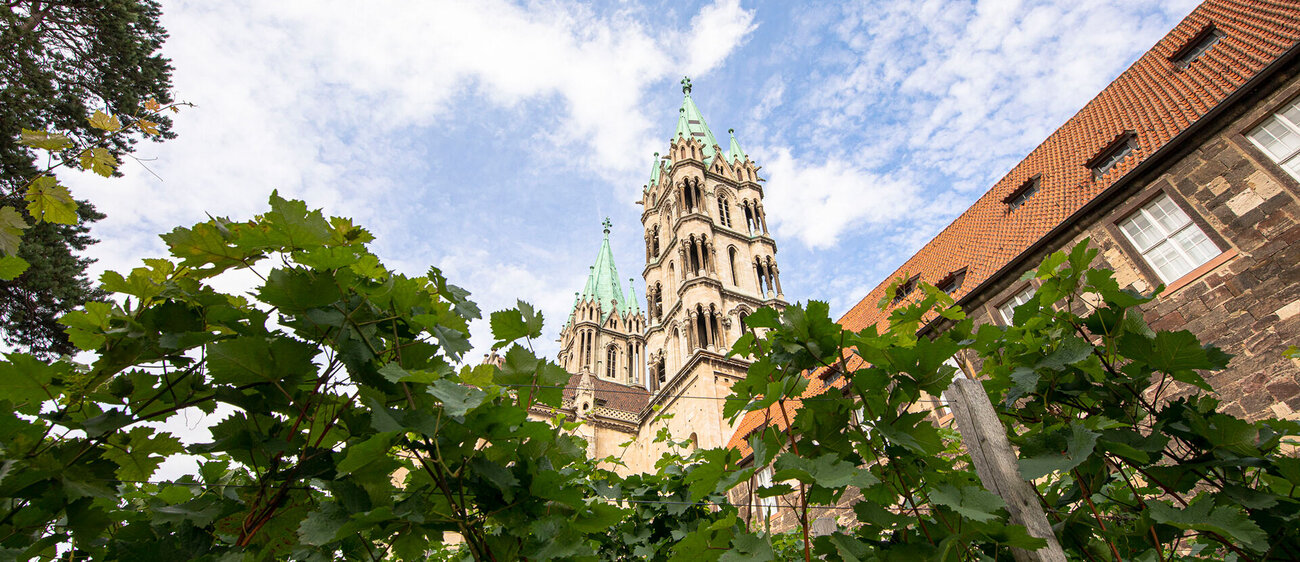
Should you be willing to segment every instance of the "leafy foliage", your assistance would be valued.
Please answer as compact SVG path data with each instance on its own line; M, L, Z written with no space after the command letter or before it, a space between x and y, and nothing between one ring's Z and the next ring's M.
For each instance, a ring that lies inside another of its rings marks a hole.
M82 2L56 2L17 0L0 9L0 44L5 45L6 57L0 76L0 256L0 330L8 344L39 354L69 353L75 350L54 320L80 304L103 297L84 275L91 261L77 254L95 241L88 236L88 224L103 217L88 202L78 201L47 172L64 165L104 175L113 175L123 155L129 155L141 136L159 140L173 137L170 119L159 113L168 102L171 67L158 52L166 35L159 23L160 8L153 0L97 0ZM124 121L121 116L138 111L149 111L149 117Z
M1152 332L1132 309L1153 297L1118 290L1107 273L1085 270L1092 257L1084 246L1051 257L1039 271L1039 295L1017 310L1018 327L975 326L945 293L930 287L891 313L891 329L850 332L830 320L824 303L755 312L733 352L754 359L725 409L732 417L756 410L782 416L749 438L750 457L733 448L699 450L661 430L656 439L668 448L651 473L620 475L616 458L589 459L575 423L557 414L569 373L529 351L542 329L542 316L526 304L490 314L496 349L505 349L501 365L464 365L469 322L479 309L435 268L416 278L388 271L366 247L372 238L364 229L273 193L269 212L245 222L219 218L166 234L172 257L102 278L118 301L89 303L59 320L78 347L96 356L90 366L14 353L0 365L0 556L49 559L61 551L74 558L551 560L987 559L1046 544L1009 520L1003 500L982 486L954 431L934 426L927 410L955 373L947 359L959 353L976 359L1041 496L1067 555L1079 558L1286 559L1297 553L1295 488L1300 482L1300 460L1280 454L1284 439L1300 432L1295 423L1267 420L1251 423L1225 415L1204 395L1161 396L1171 388L1196 389L1204 371L1222 368L1228 357L1182 333ZM218 418L205 442L184 443L157 423L199 412ZM796 533L773 533L753 509L774 497L798 520ZM831 367L843 375L843 388L811 392L808 373ZM226 275L258 276L259 286L241 296L215 290ZM814 536L810 512L842 505L835 530ZM174 477L159 468L180 456L195 464L195 472ZM771 486L751 487L757 467L774 468ZM945 329L918 337L917 328L937 318Z
M1158 297L1120 289L1109 271L1089 269L1096 253L1086 242L1050 256L1029 277L1039 280L1035 296L1015 310L1013 327L975 326L946 294L922 283L921 295L892 310L887 331L848 332L828 320L824 303L753 314L748 323L756 331L737 342L732 353L756 358L747 378L733 389L749 401L729 404L729 414L764 411L768 429L751 440L756 464L765 464L774 449L779 489L791 506L807 539L811 509L836 505L855 489L864 498L853 506L857 523L811 541L808 556L851 559L984 558L1006 547L1034 548L1043 543L1007 521L1001 498L983 489L953 432L935 428L927 414L955 371L943 362L951 357L979 364L979 377L1001 412L1009 437L1019 450L1021 475L1035 483L1054 530L1068 557L1082 559L1292 559L1300 555L1300 500L1294 495L1300 475L1300 460L1285 453L1295 449L1300 423L1269 418L1251 423L1222 413L1203 374L1225 368L1230 357L1215 347L1202 346L1190 332L1151 331L1136 308ZM843 372L844 387L809 394L809 372ZM871 479L849 480L849 468L870 473ZM797 414L784 406L799 399ZM920 326L933 327L917 337Z

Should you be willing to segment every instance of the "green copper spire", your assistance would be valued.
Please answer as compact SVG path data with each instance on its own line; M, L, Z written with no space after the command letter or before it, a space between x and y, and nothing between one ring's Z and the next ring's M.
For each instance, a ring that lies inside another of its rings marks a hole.
M640 313L639 304L635 291L635 278L629 278L628 305L630 312L635 315Z
M625 298L618 280L619 278L609 241L609 235L612 224L607 217L602 224L604 228L604 237L594 265L590 268L585 287L575 303L575 311L579 302L598 302L605 313L602 322L615 312L622 315L632 310L639 310L634 298L629 301Z
M679 111L679 120L674 136L693 137L704 145L704 162L707 164L711 163L714 153L714 146L719 144L711 131L705 122L703 117L690 94L692 88L690 80L687 76L682 81L684 97L683 105Z
M649 183L647 186L648 189L656 185L660 179L661 169L660 154L655 151Z
M745 156L739 146L734 133L734 129L729 129L730 143L728 158L733 164L743 161Z

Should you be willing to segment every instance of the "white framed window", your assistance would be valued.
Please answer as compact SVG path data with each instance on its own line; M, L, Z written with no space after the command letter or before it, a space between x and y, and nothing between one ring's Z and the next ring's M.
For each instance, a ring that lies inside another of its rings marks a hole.
M769 497L759 497L755 493L755 497L758 509L758 516L763 519L767 519L776 513L777 507L777 499L775 496ZM773 469L769 466L758 471L755 476L755 487L756 493L759 488L772 486Z
M965 377L965 374L957 362L955 356L944 361L944 365L953 367L955 370L951 378L952 382ZM937 409L936 414L941 417L951 413L951 409L948 401L942 392L938 396L940 405Z
M1029 301L1035 293L1035 288L1030 286L1013 296L1003 304L998 307L999 314L1003 320L1004 324L1009 326L1014 324L1013 320L1014 316L1014 308Z
M1279 111L1250 132L1248 136L1251 142L1293 177L1300 181L1300 97L1289 103Z
M1170 283L1219 255L1221 251L1175 202L1167 194L1162 194L1119 223L1120 228L1128 239L1138 250L1148 265L1154 269L1163 282Z

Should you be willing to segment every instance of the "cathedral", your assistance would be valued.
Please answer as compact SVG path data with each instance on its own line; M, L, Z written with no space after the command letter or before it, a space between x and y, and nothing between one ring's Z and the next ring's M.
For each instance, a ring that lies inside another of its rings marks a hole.
M612 226L608 219L604 222L604 237L587 279L560 334L559 364L572 373L559 414L586 422L576 431L588 441L588 453L595 458L615 457L623 463L612 468L623 473L651 471L667 445L654 439L666 428L675 440L689 442L689 447L718 447L726 445L735 428L722 417L723 405L733 383L745 376L748 362L725 354L744 329L746 316L762 306L784 307L775 244L767 229L759 167L742 152L732 129L726 149L717 140L691 96L690 79L682 79L683 101L666 157L656 153L641 199L646 258L642 274L647 289L644 311L631 285L625 294L608 239ZM540 409L533 413L541 419L557 413Z

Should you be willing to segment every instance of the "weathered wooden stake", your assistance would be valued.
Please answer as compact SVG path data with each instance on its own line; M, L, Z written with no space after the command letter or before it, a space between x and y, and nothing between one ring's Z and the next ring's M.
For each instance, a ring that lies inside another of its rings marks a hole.
M986 488L1000 496L1006 503L1012 523L1025 526L1030 535L1047 540L1047 546L1037 550L1012 549L1018 562L1063 562L1067 560L1059 543L1052 530L1037 496L1026 481L1019 475L1017 458L1006 436L1006 432L980 382L965 378L957 378L943 395L953 411L956 424L979 477Z

